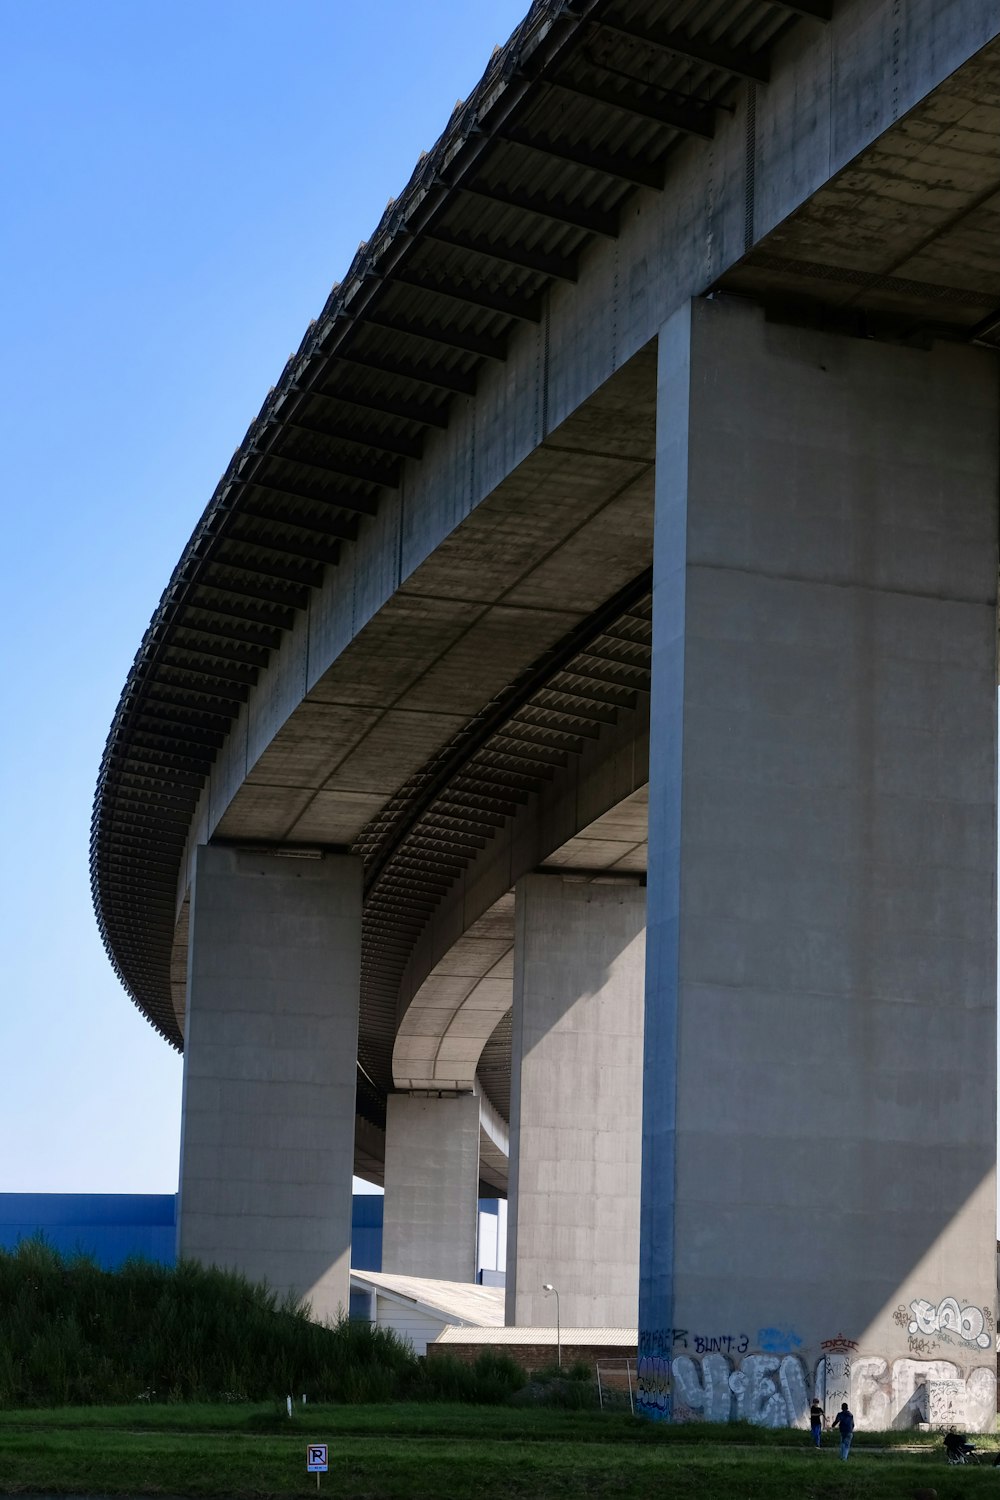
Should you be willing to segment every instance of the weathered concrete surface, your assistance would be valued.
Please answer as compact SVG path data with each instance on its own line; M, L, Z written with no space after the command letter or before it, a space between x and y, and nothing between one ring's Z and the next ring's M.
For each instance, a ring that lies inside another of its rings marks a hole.
M972 328L1000 306L1000 258L996 255L1000 222L1000 43L993 41L959 68L888 131L820 186L720 281L722 288L756 297L810 298L829 307L857 309L910 321L910 326ZM941 21L950 23L950 7L939 7ZM877 97L887 101L890 91L883 88Z
M511 1181L509 1205L506 1321L531 1327L552 1323L553 1309L541 1286L551 1282L560 1292L562 1321L569 1327L633 1327L636 1313L639 1212L640 1098L645 930L645 890L641 885L603 884L556 876L526 876L517 886L511 1116Z
M475 1282L477 1263L480 1109L478 1098L469 1093L452 1097L425 1097L403 1094L390 1095L387 1101L384 1213L382 1271L448 1281Z
M658 1408L664 1359L675 1354L675 1410L778 1421L797 1420L817 1362L827 1358L827 1396L842 1393L867 1425L913 1421L915 1383L969 1379L961 1421L993 1427L995 1280L996 738L997 366L987 353L949 345L922 351L771 325L748 305L721 300L683 308L661 334L654 621L641 1325L645 1401Z
M354 857L283 858L219 847L205 847L198 851L191 921L178 1228L178 1254L205 1263L233 1267L279 1291L310 1299L316 1317L335 1318L348 1304L360 956L361 866Z

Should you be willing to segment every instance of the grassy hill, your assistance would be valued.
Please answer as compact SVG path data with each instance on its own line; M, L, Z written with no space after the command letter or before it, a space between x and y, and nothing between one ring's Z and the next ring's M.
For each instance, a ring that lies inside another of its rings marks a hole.
M24 1241L14 1253L0 1252L0 1408L89 1404L259 1401L306 1393L310 1401L365 1402L441 1395L466 1400L501 1399L525 1379L511 1362L488 1358L477 1372L454 1372L449 1361L433 1372L393 1333L343 1321L333 1328L310 1322L307 1309L237 1275L182 1262L175 1269L135 1259L111 1273L84 1256L65 1258L41 1241Z

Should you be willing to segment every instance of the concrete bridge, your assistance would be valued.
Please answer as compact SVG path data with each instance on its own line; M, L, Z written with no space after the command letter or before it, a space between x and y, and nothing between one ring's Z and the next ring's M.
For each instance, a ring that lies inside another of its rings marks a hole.
M996 623L1000 303L1000 17L990 0L538 0L334 290L234 455L163 595L124 689L99 777L91 848L96 911L112 961L137 1005L185 1058L179 1249L308 1294L324 1316L347 1304L352 1168L386 1184L385 1269L471 1278L478 1188L510 1192L508 1322L550 1323L542 1282L558 1286L566 1324L640 1326L642 1403L650 1413L800 1422L814 1388L871 1427L945 1416L992 1427L995 1398Z

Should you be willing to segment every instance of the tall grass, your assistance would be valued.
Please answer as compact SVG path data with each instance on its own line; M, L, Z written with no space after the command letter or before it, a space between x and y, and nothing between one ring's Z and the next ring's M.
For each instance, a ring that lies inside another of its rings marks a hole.
M0 1252L0 1406L56 1406L96 1403L263 1400L307 1392L311 1401L364 1402L399 1399L421 1384L421 1368L410 1347L389 1331L344 1321L332 1329L312 1323L304 1309L241 1276L184 1262L172 1269L136 1259L114 1272L104 1271L85 1255L65 1258L41 1240L23 1241L14 1252Z

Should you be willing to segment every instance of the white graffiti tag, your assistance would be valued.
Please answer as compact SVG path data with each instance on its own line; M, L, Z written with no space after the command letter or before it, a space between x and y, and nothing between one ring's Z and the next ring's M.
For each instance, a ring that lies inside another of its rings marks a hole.
M677 1403L707 1422L726 1422L730 1420L731 1408L730 1369L729 1359L715 1352L701 1359L702 1367L700 1377L696 1360L688 1356L677 1356L674 1361L674 1374Z
M860 1429L909 1428L917 1421L959 1422L975 1430L991 1430L995 1415L996 1373L989 1367L974 1369L964 1379L958 1367L950 1361L902 1359L891 1363L881 1356L860 1356L850 1361L843 1355L827 1356L818 1361L811 1382L804 1361L797 1355L752 1354L738 1363L719 1353L702 1356L679 1355L673 1360L674 1388L673 1412L675 1420L722 1422L744 1420L764 1427L808 1426L809 1392L814 1389L829 1412L844 1401L850 1403Z
M989 1348L992 1341L990 1336L985 1330L985 1319L982 1309L973 1305L961 1307L955 1297L948 1296L935 1305L925 1299L914 1300L910 1304L913 1317L908 1326L910 1335L942 1333L954 1334L966 1342L973 1343L984 1349Z

